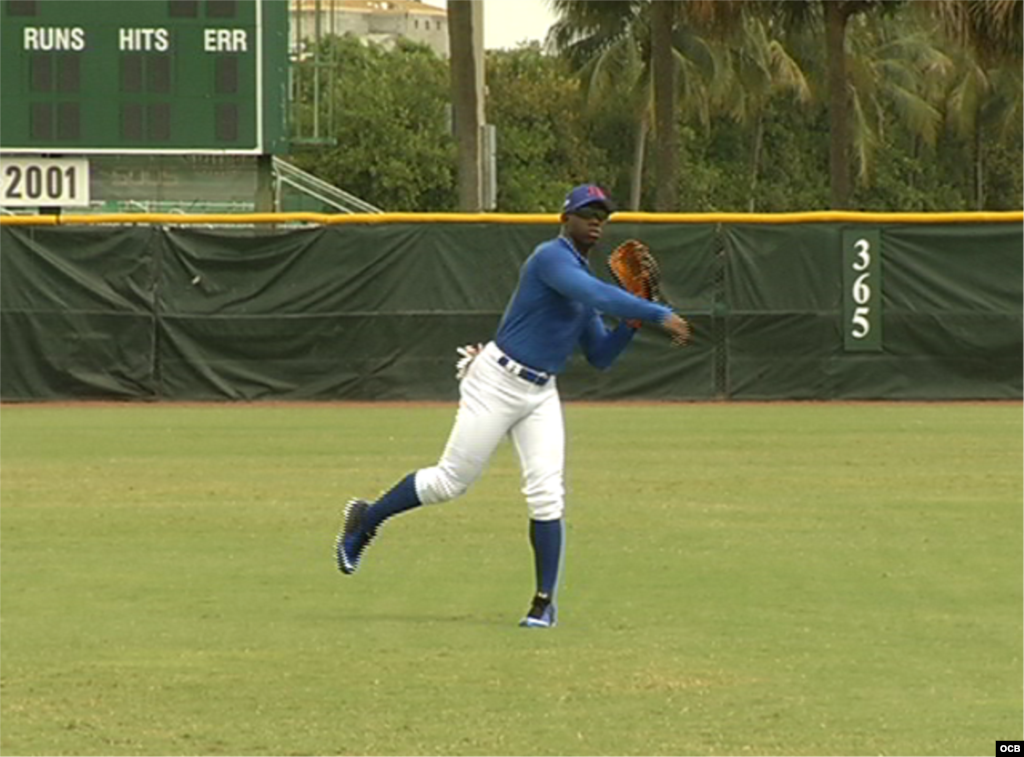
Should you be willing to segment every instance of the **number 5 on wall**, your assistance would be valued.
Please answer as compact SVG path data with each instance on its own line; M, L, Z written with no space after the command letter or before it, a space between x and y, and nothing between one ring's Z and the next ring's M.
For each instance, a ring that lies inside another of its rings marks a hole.
M842 237L843 251L842 257L843 275L843 320L844 350L849 351L882 351L882 298L881 291L882 278L880 234L877 230L850 230L844 232Z

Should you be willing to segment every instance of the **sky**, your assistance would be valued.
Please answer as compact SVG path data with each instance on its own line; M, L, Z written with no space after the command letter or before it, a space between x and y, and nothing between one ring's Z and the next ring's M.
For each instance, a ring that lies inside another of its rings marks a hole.
M543 41L548 29L555 19L544 0L484 0L484 45L486 49L502 49L513 48L519 43L525 40L534 40ZM439 7L446 7L446 0L422 0L427 4Z

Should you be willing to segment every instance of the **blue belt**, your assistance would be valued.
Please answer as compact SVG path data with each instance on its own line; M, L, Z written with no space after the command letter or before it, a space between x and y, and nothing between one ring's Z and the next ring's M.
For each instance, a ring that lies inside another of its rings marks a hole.
M537 372L523 366L512 366L511 369L514 374L523 379L538 386L544 386L550 378L548 374ZM509 365L515 362L503 355L497 359L497 363L503 367L511 366Z

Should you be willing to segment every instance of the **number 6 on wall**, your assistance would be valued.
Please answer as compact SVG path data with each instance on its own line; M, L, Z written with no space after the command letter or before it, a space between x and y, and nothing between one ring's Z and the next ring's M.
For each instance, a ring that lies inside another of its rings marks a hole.
M869 286L866 282L871 272L867 272L860 275L854 282L852 288L852 295L855 302L859 305L865 305L870 301L871 295L871 290Z
M882 351L882 332L881 325L882 293L880 233L876 230L854 230L844 231L842 237L843 327L845 351Z

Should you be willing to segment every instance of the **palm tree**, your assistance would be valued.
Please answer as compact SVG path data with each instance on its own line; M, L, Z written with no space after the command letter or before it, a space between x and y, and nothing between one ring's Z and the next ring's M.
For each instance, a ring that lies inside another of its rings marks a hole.
M677 74L672 45L672 37L679 11L676 0L662 0L653 5L651 36L651 53L656 135L656 183L655 208L659 211L676 211L678 203L678 130L676 124L677 96L676 90Z
M627 82L631 93L629 105L637 115L629 207L639 207L647 135L654 126L656 161L656 210L677 210L679 160L677 115L681 98L685 113L698 116L706 124L708 120L709 84L717 71L714 53L695 29L724 27L727 19L738 18L736 3L698 0L682 3L674 0L548 0L559 17L549 34L548 45L573 61L592 97L611 91L611 84Z
M753 132L749 189L748 212L756 210L756 194L763 152L765 117L769 101L780 93L790 93L802 104L811 100L811 89L803 70L786 49L781 40L775 37L772 20L748 14L743 21L741 38L729 47L728 86L723 88L720 107L738 122L751 125Z
M546 43L549 48L564 56L579 74L587 101L592 107L610 98L626 97L622 105L636 116L633 153L630 175L630 194L628 207L633 210L639 209L647 138L652 122L653 102L651 85L649 4L641 2L606 2L594 3L555 0L550 4L560 17L549 31Z
M678 97L677 76L684 61L680 53L680 38L693 30L699 30L713 37L725 36L741 22L745 4L740 0L656 0L652 21L652 60L655 113L656 157L658 169L656 187L656 209L660 211L678 210L678 129L676 117Z
M459 210L477 212L483 209L481 129L483 123L482 82L483 51L477 49L480 37L475 27L482 24L482 6L477 4L481 0L449 0L447 9L450 55L450 72L455 133L457 148Z
M640 207L647 142L654 116L650 35L650 4L635 6L627 17L610 16L602 19L563 16L549 32L548 45L568 59L572 67L580 73L588 100L594 107L613 98L636 116L629 207L635 211ZM684 114L709 127L712 82L722 69L714 51L706 41L684 28L678 28L674 35L673 43L676 66L680 74L677 81Z
M1022 12L1024 6L1022 0L927 0L919 5L937 19L947 34L962 46L971 50L980 56L985 64L1006 63L1021 66L1023 45L1022 40Z
M849 23L854 16L882 9L892 9L900 5L900 0L772 0L761 4L760 8L778 16L787 28L800 27L820 20L824 27L827 74L826 78L829 118L829 177L832 208L839 209L849 208L851 200L851 140L852 103L847 65L847 34Z
M983 159L987 133L1004 140L1012 133L1019 133L1024 108L1022 86L1022 11L1024 4L1021 0L945 0L941 2L930 0L919 5L936 21L958 49L950 53L956 59L955 74L944 103L947 121L956 133L970 141L973 182L972 190L975 207L982 210L985 206L985 167Z
M980 210L986 208L985 155L987 142L1006 140L1020 133L1024 95L1020 66L1009 64L986 67L978 57L968 50L960 50L956 56L955 77L949 77L949 88L943 104L947 123L956 134L968 141L970 148L973 205Z
M865 101L856 97L858 89L851 79L848 33L851 20L856 16L886 14L907 5L899 0L774 0L763 5L783 17L786 22L798 24L819 17L824 23L830 130L830 185L833 208L849 208L851 197L851 161L856 155L861 176L869 164L870 141L872 134L864 109ZM953 35L965 45L977 51L984 58L1013 63L1019 70L1021 58L1021 0L929 0L910 4L930 12ZM921 93L908 90L901 95L897 88L889 88L890 103L901 106L910 126L925 134L929 133L936 115L921 105ZM858 75L862 91L866 77Z
M935 46L932 36L897 19L862 18L850 40L847 65L852 112L851 144L857 181L865 186L869 183L874 147L885 138L886 123L890 113L912 137L929 145L935 145L942 116L936 105L940 87L953 70L953 61Z

